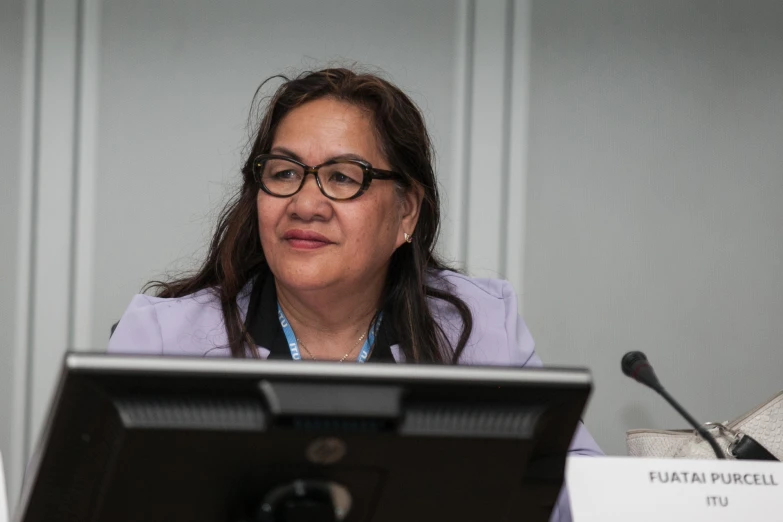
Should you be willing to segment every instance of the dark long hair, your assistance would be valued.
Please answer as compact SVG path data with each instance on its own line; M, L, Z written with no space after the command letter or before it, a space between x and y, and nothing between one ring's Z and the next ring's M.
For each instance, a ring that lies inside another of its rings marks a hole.
M269 153L278 124L292 110L310 101L330 97L364 108L370 112L384 154L392 169L404 175L398 186L403 190L410 190L415 186L422 187L424 195L412 243L401 246L392 254L383 296L384 321L390 321L407 361L457 363L472 329L472 315L466 303L456 295L445 281L436 282L433 278L436 271L449 269L434 252L440 224L440 201L434 172L432 144L419 108L402 91L387 81L375 75L339 68L303 73L293 79L277 76L284 81L269 100L242 169L243 181L240 190L222 210L204 263L194 274L169 282L151 282L147 288L156 289L158 297L181 297L203 289L211 289L220 300L231 353L235 357L257 356L254 343L244 326L237 301L238 294L252 278L268 268L260 242L257 217L257 195L259 188L252 171L252 161L258 154ZM441 299L455 308L462 320L462 331L454 347L430 311L428 299ZM253 100L258 99L263 83Z

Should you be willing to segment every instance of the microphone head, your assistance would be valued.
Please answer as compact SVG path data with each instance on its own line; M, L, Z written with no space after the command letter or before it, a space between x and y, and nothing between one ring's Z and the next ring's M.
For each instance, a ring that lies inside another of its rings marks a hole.
M640 351L631 351L624 355L621 361L621 367L624 374L629 377L634 378L633 374L640 363L649 364L646 355Z
M662 387L656 375L645 354L639 351L628 352L622 359L621 367L624 374L633 379L657 391L662 390Z

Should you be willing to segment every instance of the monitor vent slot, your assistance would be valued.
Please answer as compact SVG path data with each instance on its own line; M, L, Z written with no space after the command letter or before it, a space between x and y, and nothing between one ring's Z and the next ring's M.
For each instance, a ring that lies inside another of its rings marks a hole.
M251 399L233 398L168 397L121 397L115 402L125 425L130 428L191 429L214 430L264 430L266 425L263 407L259 402Z
M412 405L406 409L404 420L400 432L405 435L470 437L483 438L518 438L523 439L532 437L543 411L541 408L513 408L479 405L472 407L464 407L445 405Z
M341 433L375 433L385 431L390 431L390 422L384 419L362 418L351 418L311 416L278 417L276 424L281 427L289 427L296 430Z

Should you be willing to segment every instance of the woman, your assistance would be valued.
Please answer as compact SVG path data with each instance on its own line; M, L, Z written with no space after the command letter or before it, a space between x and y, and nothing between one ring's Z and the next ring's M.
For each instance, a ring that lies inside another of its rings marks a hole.
M109 352L328 360L343 362L372 361L540 366L530 334L516 311L516 295L506 281L469 278L447 268L434 252L439 223L439 198L432 163L432 146L421 114L411 100L395 86L375 76L340 69L306 73L281 85L271 99L242 172L244 181L240 193L222 213L205 262L195 274L169 283L157 283L158 297L135 296L110 340ZM599 448L581 425L572 443L572 453L600 454ZM567 500L563 496L553 519L571 520Z

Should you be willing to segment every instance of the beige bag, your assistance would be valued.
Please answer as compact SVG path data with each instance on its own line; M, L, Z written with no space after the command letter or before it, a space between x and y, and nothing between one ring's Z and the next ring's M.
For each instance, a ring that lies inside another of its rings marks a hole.
M773 398L735 420L723 423L708 423L704 425L716 439L728 459L737 458L736 453L740 445L745 445L749 440L745 435L750 436L778 460L783 460L783 390ZM709 459L716 459L715 455L709 444L699 436L695 430L659 430L637 429L627 431L626 443L629 456L642 457Z

